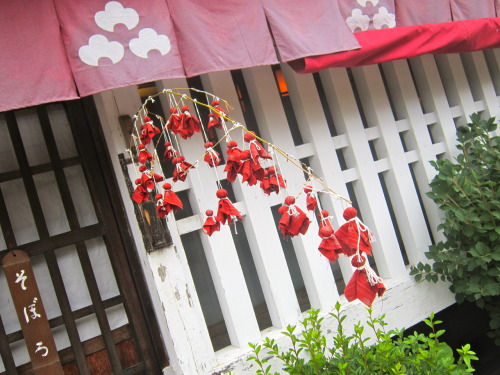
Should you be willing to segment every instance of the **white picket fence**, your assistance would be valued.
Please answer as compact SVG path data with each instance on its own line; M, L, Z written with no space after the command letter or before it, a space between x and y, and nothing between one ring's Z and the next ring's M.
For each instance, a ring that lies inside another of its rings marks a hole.
M455 155L455 127L465 123L472 112L479 112L485 117L499 116L500 72L500 50L455 55L427 56L352 69L328 69L316 75L297 75L285 64L280 67L289 90L285 96L278 90L273 69L268 66L245 69L242 73L249 101L240 106L242 84L234 81L230 71L201 75L202 88L226 100L235 108L229 115L247 126L257 126L262 137L309 164L333 190L354 201L365 223L375 232L374 257L376 268L388 287L386 294L374 303L375 314L386 313L391 327L411 326L433 311L438 311L450 305L454 300L446 285L416 284L408 274L408 266L425 260L424 253L432 242L442 238L436 230L440 220L438 208L424 195L435 172L428 161ZM209 167L200 167L183 183L175 183L175 191L188 198L193 214L169 218L169 226L174 238L174 246L149 254L145 253L116 155L124 151L125 142L118 125L118 115L133 115L141 103L137 87L130 87L98 94L95 98L130 220L148 279L171 363L166 374L205 374L230 369L235 374L254 374L256 369L244 361L248 353L247 342L257 342L267 335L286 342L280 333L287 324L297 323L308 305L328 313L340 298L352 322L364 318L364 307L358 303L347 304L341 294L352 273L349 261L343 257L334 268L317 250L320 241L315 220L306 235L282 242L271 207L281 204L284 195L267 197L258 188L237 182L233 184L236 205L245 216L236 235L226 226L210 238L201 232L204 210L217 207L216 184ZM304 174L290 163L280 162L290 190L295 195L305 183ZM203 139L199 135L182 143L182 153L188 161L198 159L203 152ZM332 213L335 228L343 223L341 203L333 195L321 194L321 204ZM190 86L185 79L156 82L157 90ZM250 112L250 104L257 124L245 124L245 116ZM290 100L297 126L292 124L290 107L282 104ZM165 101L162 108L167 114L169 106ZM223 177L222 166L218 167L218 176ZM234 136L241 146L243 142L240 136ZM334 323L326 319L326 327Z

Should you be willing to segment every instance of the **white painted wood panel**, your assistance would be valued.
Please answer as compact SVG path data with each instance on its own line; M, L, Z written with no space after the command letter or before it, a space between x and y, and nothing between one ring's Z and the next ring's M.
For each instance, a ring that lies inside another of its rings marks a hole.
M320 73L327 98L335 123L338 127L339 131L347 135L350 145L350 152L345 154L349 164L356 165L360 178L353 184L364 222L373 230L378 240L374 244L374 257L380 276L384 278L388 278L400 276L406 272L394 229L389 212L379 180L366 135L346 69L328 69Z
M294 144L272 72L271 67L258 67L243 70L244 77L255 114L262 136L291 155L296 155ZM314 220L305 235L292 238L292 241L311 305L316 308L330 309L338 298L338 294L333 276L328 262L317 249L321 239L317 236L318 227ZM280 162L283 174L288 180L288 187L290 194L295 195L302 190L304 181L303 172L290 163ZM305 199L303 194L297 202L300 207L305 207Z
M258 186L249 186L238 180L232 185L237 199L246 202L246 215L243 223L264 295L273 326L277 328L282 328L297 319L300 314L300 309L281 244L275 221L269 206L270 200L261 190ZM234 86L230 72L219 72L203 76L202 80L205 90L216 94L230 103L236 108L230 113L230 117L245 125L242 111L239 105L238 97ZM235 139L241 139L241 134L237 134ZM226 151L225 142L222 142L223 150ZM242 133L238 129L235 133ZM238 145L243 148L243 144Z

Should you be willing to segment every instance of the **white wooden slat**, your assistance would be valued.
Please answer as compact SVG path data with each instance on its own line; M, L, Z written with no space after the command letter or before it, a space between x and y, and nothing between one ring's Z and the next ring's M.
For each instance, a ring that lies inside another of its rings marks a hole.
M403 261L390 215L374 164L349 78L346 69L327 69L320 74L332 115L339 131L346 134L350 143L351 153L346 153L347 157L352 158L351 163L357 166L360 177L353 185L355 189L358 202L365 222L375 233L377 240L374 245L374 256L380 275L385 278L397 277L407 272Z
M259 129L263 137L272 142L291 155L296 155L294 144L272 72L270 66L242 70L254 112L259 125ZM329 264L317 249L321 239L317 236L318 227L314 220L306 234L291 238L311 305L316 308L331 309L339 298L332 272ZM285 162L282 157L280 163L283 174L287 180L289 193L295 195L302 191L304 180L303 172L289 162ZM303 193L297 203L301 207L305 207L305 199Z
M377 122L381 140L385 146L385 150L381 150L381 154L386 154L390 165L385 175L387 188L405 247L410 263L415 264L425 259L424 254L431 242L427 229L409 167L406 161L405 153L395 121L381 75L377 65L371 65L353 70L354 76L365 112L366 117L373 122Z
M213 366L215 358L207 328L204 322L203 314L185 254L177 233L174 218L169 216L169 228L177 245L152 253L146 254L141 241L142 237L139 230L130 198L123 178L117 178L121 192L126 199L124 203L137 244L145 272L146 279L152 279L150 284L155 286L150 288L158 292L152 294L153 303L161 305L157 308L158 319L165 342L171 365L179 373L202 373ZM104 130L110 153L124 152L125 146L129 144L128 140L124 140L118 121L118 115L128 115L133 116L141 104L140 98L136 87L132 86L98 94L94 97L101 120L105 125ZM118 164L115 168L118 177L122 174ZM111 158L114 162L118 158Z
M315 155L309 158L310 165L329 187L345 198L349 198L348 192L343 179L343 173L337 157L332 138L321 104L318 92L312 74L302 75L297 74L286 64L282 64L282 69L303 141L308 142L315 148ZM329 211L334 221L332 224L337 228L344 222L342 215L344 206L336 196L329 194L320 194L325 209ZM347 257L339 257L339 263L344 280L347 284L352 275L353 269ZM313 185L318 189L326 190L317 183Z
M472 76L472 80L471 85L474 85L475 92L478 93L488 112L482 117L496 117L500 114L500 110L498 100L493 83L492 78L489 72L483 51L474 52L463 54L463 60L466 71Z
M441 135L433 134L435 142L441 141L446 143L447 152L445 156L450 158L455 157L458 153L456 146L456 129L455 124L446 95L443 85L442 80L433 55L423 55L410 60L409 59L421 97L423 103L426 110L434 112L436 119L440 126Z
M418 154L417 161L414 165L414 171L423 204L425 208L434 238L438 237L437 227L440 222L440 214L436 204L425 195L429 190L429 183L435 176L436 172L429 162L436 159L436 155L428 132L426 120L423 113L407 61L405 59L388 63L382 65L387 79L389 89L392 93L392 100L397 112L405 117L411 125L410 131L413 136L406 137L405 141L410 150L415 150Z
M446 54L444 55L437 55L435 56L443 82L447 96L451 105L460 105L462 112L462 118L458 121L458 125L463 125L469 121L469 116L477 110L468 80L459 54Z
M202 234L201 239L208 264L226 326L232 345L239 347L245 346L248 342L253 341L260 337L260 333L248 290L230 230L226 225L220 231L210 237ZM195 169L189 172L188 177L191 187L189 192L190 202L194 212L204 213L206 209L217 210L218 200L215 194L217 187L213 173L207 165L200 163ZM194 162L202 157L204 152L202 135L198 133L189 139L181 142L182 153L187 161ZM158 92L164 89L179 87L188 87L184 79L157 81ZM169 104L166 96L162 94L161 99L165 114L168 113Z
M292 322L296 321L301 312L281 244L275 221L269 206L269 201L258 185L251 187L246 184L242 184L239 179L232 186L237 199L246 202L247 215L243 221L243 223L261 285L273 326L277 328L282 328ZM235 108L229 115L238 122L244 123L244 118L230 72L220 72L201 76L204 89L226 100ZM237 130L237 139L240 139L241 131ZM222 145L225 152L225 141ZM240 144L241 149L246 145Z

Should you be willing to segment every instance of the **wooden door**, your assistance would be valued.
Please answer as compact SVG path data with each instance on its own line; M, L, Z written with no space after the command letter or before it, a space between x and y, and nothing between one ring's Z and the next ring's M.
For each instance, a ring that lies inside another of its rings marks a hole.
M129 231L95 108L91 98L82 100L44 105L0 114L0 258L12 249L21 249L29 254L62 363L66 374L160 374L167 361L154 316L142 271ZM3 271L0 270L0 354L2 360L0 374L30 374L32 370L24 345L22 334L13 309Z

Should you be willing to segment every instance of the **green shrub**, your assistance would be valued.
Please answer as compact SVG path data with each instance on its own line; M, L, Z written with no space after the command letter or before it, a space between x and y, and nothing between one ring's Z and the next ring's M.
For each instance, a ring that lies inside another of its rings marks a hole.
M275 375L269 362L274 357L282 362L282 370L289 374L298 375L312 375L335 374L349 375L360 374L389 374L396 375L451 374L455 375L473 373L474 369L471 365L471 360L478 360L468 344L457 350L458 359L456 362L452 350L446 343L439 341L445 330L434 330L441 321L435 321L433 314L424 322L433 330L428 336L417 333L404 337L402 331L385 331L385 314L379 318L373 318L371 309L367 309L369 313L367 327L373 331L375 339L371 341L364 334L365 327L359 321L354 327L354 333L350 335L346 334L344 324L346 316L340 312L341 304L337 303L335 312L329 314L338 322L337 332L332 335L333 343L331 347L327 347L327 339L321 329L323 318L319 318L319 310L311 309L305 319L300 322L302 333L296 334L297 326L288 326L284 334L290 339L291 345L289 349L282 351L274 339L266 338L263 344L249 344L253 351L253 355L248 360L256 363L259 368L256 373L262 375Z
M430 247L426 255L432 262L428 264L419 264L410 271L417 281L424 280L436 282L440 279L451 283L450 290L456 295L457 302L470 301L490 312L490 326L493 331L490 335L500 344L500 192L497 185L500 180L500 137L490 137L489 133L497 129L496 119L482 120L478 114L473 114L471 118L472 122L458 129L457 134L459 154L454 161L448 160L439 160L431 163L438 173L430 184L431 191L427 195L438 204L444 215L443 221L437 228L443 231L446 239Z

